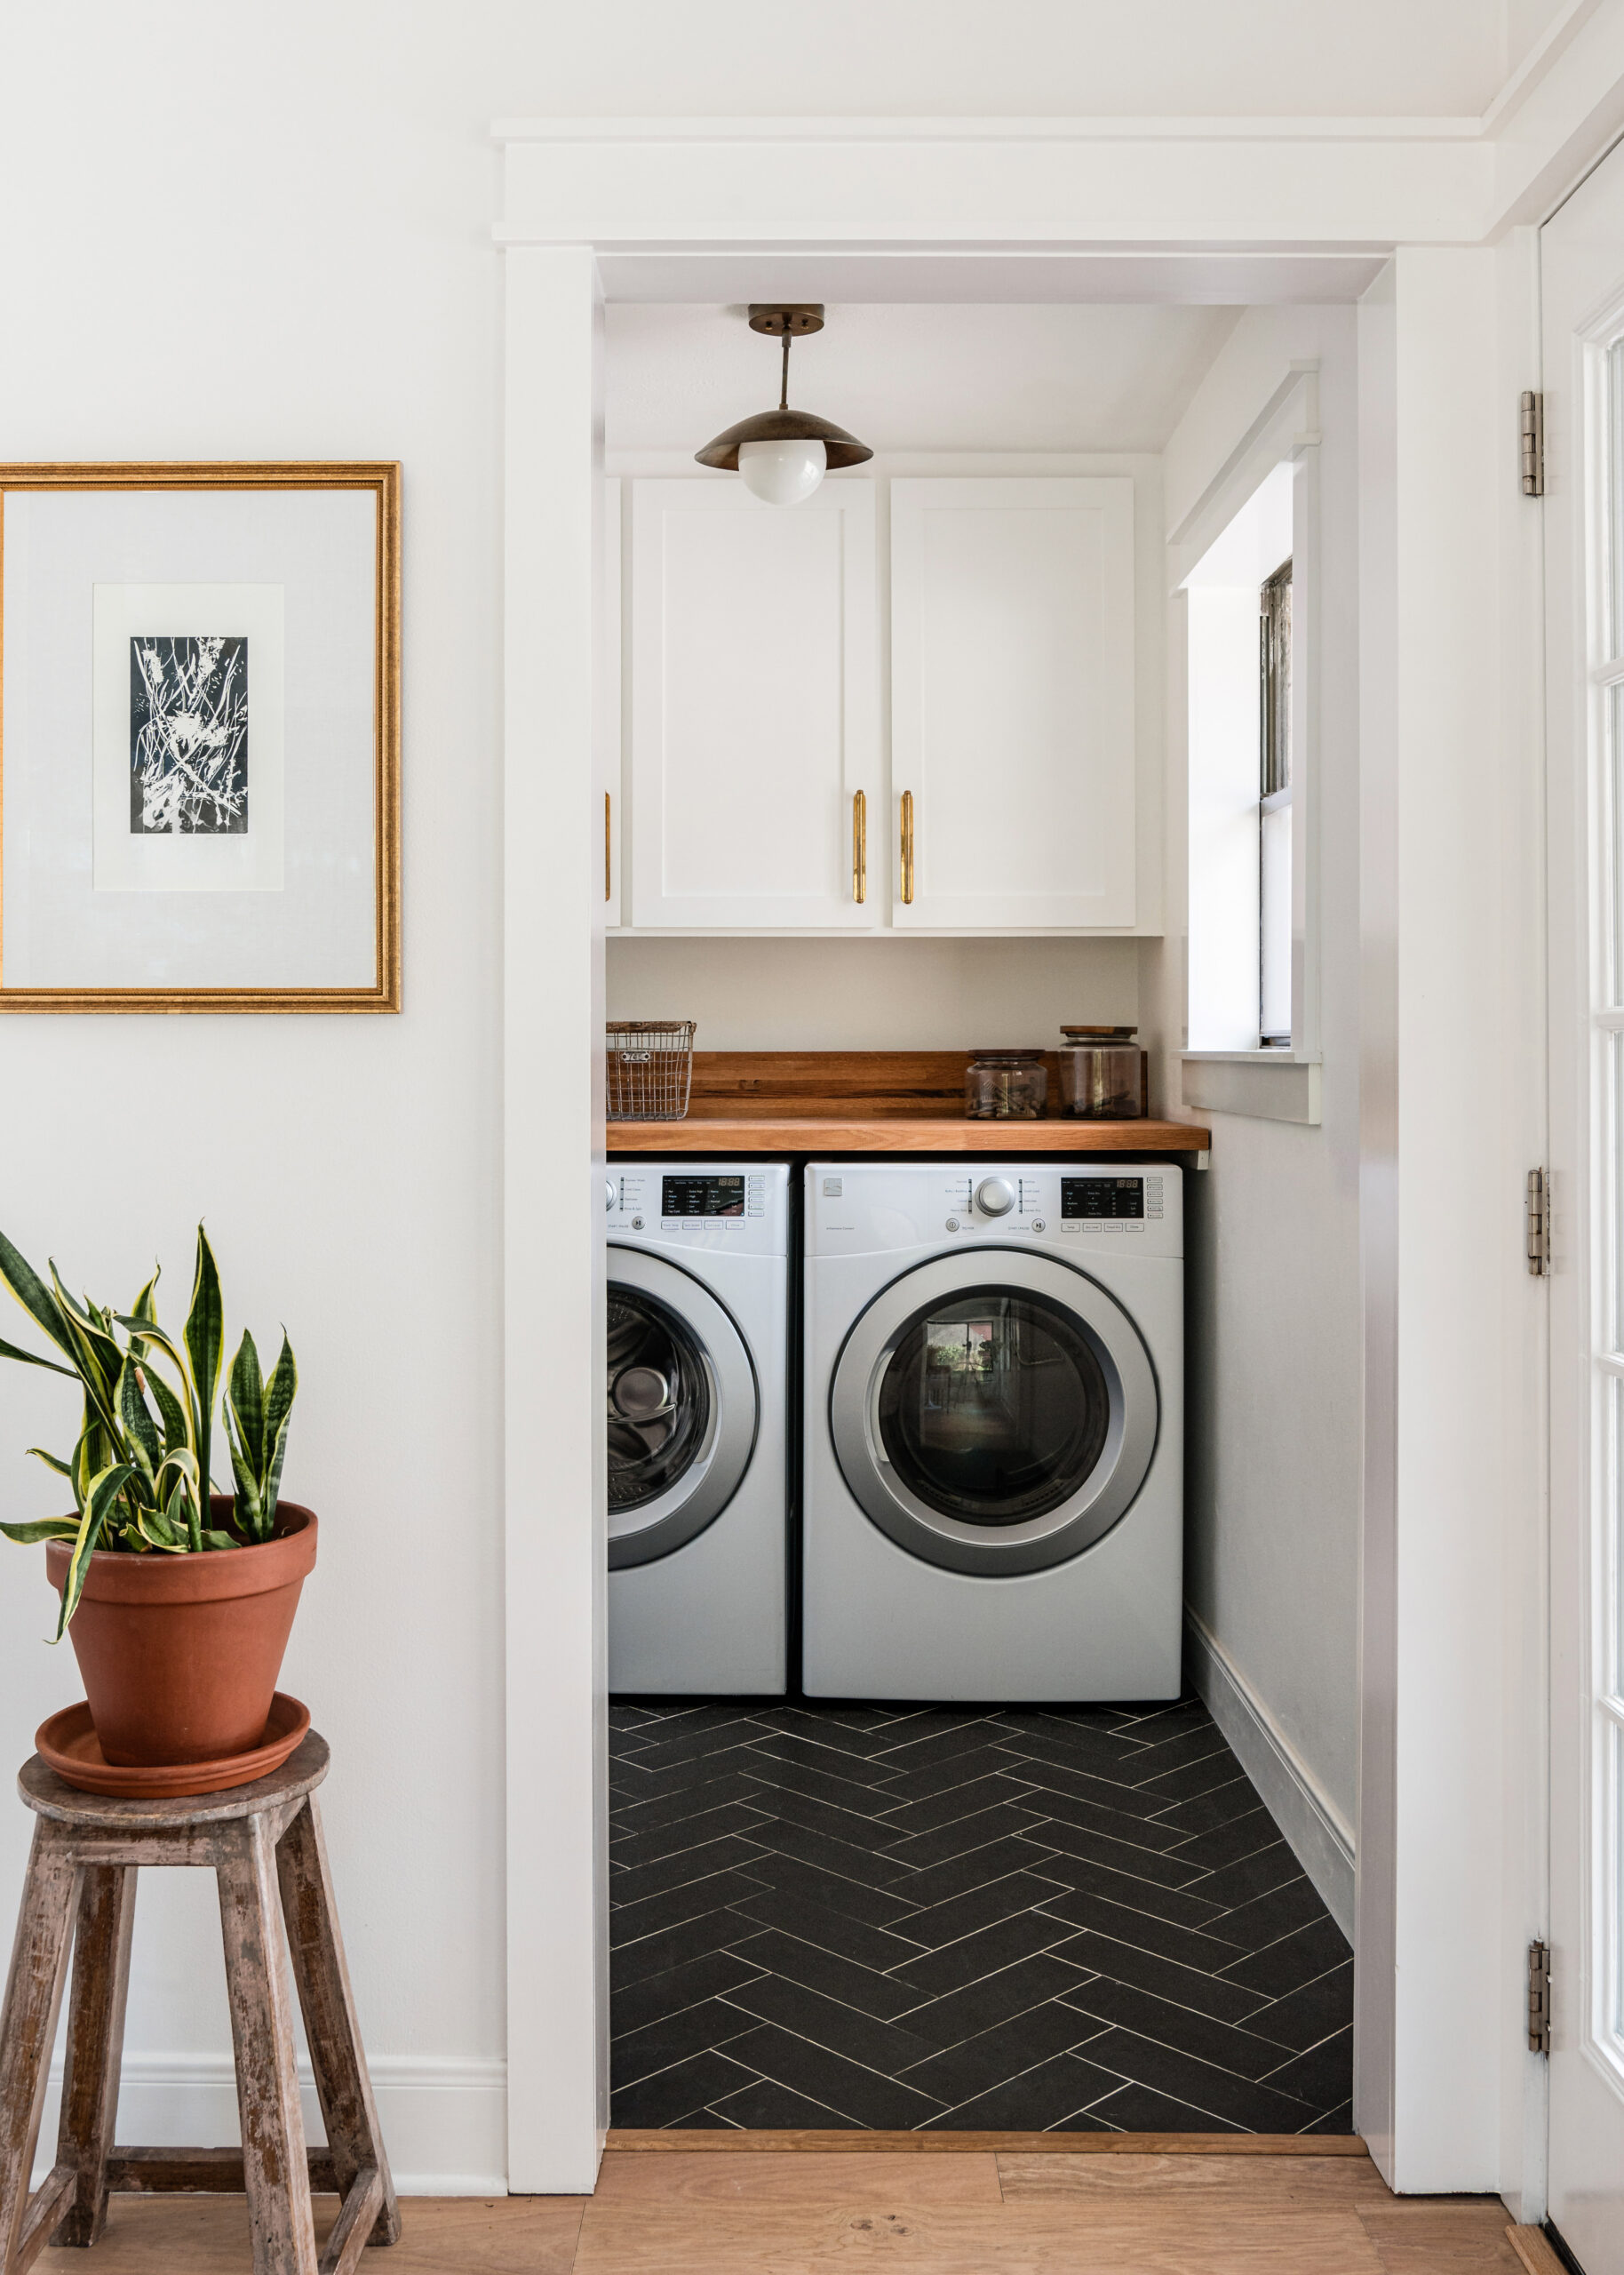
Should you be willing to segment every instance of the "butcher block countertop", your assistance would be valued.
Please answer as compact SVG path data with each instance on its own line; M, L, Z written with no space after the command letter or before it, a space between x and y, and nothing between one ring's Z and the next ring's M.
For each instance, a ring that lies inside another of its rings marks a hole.
M609 1154L961 1153L983 1155L1204 1152L1210 1146L1210 1133L1201 1125L1144 1119L1095 1122L1050 1115L1040 1121L968 1119L962 1112L965 1052L696 1053L689 1116L685 1120L608 1123ZM1057 1061L1049 1056L1050 1103L1060 1096Z

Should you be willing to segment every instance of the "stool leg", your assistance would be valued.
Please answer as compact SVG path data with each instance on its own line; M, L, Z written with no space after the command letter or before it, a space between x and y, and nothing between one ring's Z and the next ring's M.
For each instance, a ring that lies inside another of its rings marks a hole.
M273 1843L263 1815L222 1827L217 1870L238 2087L245 2188L249 2206L255 2275L318 2275L283 1935Z
M105 2225L108 2196L107 2166L115 2141L137 1874L134 1866L88 1865L83 1869L75 1934L69 2018L56 2162L73 2168L77 2177L73 2201L53 2239L59 2246L89 2247L100 2239Z
M401 2218L377 2114L342 1944L320 1816L313 1793L283 1835L277 1852L278 1873L292 1962L322 2109L340 2195L347 2195L359 2172L373 2167L381 2183L381 2206L368 2240L374 2245L394 2244L401 2237Z
M57 1827L42 1817L36 1823L0 2023L0 2270L11 2270L20 2239L68 1946L76 1871L67 1842Z

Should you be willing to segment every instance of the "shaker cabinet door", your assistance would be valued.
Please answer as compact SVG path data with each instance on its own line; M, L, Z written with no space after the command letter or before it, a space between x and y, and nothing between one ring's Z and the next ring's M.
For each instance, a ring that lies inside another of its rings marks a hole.
M764 506L734 477L636 480L633 485L631 819L629 922L637 928L859 929L886 922L881 786L874 493L869 481L835 478L792 509ZM856 858L858 813L867 825L866 879Z
M1133 481L1129 477L900 478L891 483L892 738L891 818L897 831L896 925L951 930L1133 926L1136 865Z

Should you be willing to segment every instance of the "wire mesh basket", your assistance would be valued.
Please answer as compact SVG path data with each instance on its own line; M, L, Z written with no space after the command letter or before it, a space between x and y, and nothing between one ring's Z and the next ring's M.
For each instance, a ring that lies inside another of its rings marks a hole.
M684 1119L689 1110L696 1021L612 1021L606 1024L607 1066L606 1117L612 1122L658 1121Z

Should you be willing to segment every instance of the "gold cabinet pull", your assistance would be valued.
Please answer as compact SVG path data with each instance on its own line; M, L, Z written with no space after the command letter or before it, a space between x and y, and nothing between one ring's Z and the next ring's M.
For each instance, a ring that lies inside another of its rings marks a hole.
M611 794L606 790L604 796L604 899L607 904L612 898L611 820Z
M905 905L912 905L914 896L914 802L912 791L902 793L901 811L902 901Z
M864 791L859 790L853 795L852 844L852 888L854 902L860 905L866 901L866 799Z

